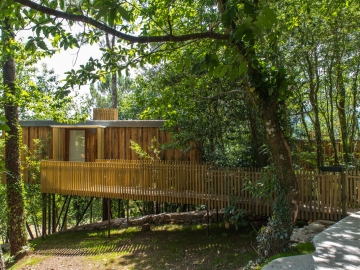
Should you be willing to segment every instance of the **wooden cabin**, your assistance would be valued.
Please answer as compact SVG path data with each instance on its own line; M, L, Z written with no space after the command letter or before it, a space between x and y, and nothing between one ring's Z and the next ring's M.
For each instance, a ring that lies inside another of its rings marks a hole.
M49 120L32 120L20 121L22 136L22 144L26 146L29 151L22 151L21 155L21 159L24 170L24 182L28 181L27 177L25 160L27 156L32 154L36 151L38 140L42 145L40 158L58 161L93 162L97 159L107 159L140 160L139 155L130 148L130 140L132 140L141 146L144 151L148 152L154 137L157 141L153 144L158 148L161 145L171 142L171 137L169 133L161 130L165 121L159 120L117 120L117 109L94 109L93 120L75 124L63 124ZM200 151L195 149L187 153L184 152L179 149L168 149L160 152L159 156L161 160L176 161L200 161L201 157ZM3 174L3 184L5 181L5 174Z

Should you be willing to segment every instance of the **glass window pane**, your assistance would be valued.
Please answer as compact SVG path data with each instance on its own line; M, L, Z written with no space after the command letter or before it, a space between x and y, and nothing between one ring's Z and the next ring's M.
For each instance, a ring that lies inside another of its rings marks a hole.
M69 161L72 161L85 162L85 130L70 130L69 147Z

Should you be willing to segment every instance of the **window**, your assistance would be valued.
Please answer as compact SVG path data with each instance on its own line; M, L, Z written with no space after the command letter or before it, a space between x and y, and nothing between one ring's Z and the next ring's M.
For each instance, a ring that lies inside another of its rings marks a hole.
M85 162L85 130L69 130L69 161Z

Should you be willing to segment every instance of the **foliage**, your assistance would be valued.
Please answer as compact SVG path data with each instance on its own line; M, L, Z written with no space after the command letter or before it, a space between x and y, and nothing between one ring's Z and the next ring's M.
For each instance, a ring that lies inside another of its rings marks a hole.
M240 227L243 227L247 225L247 222L245 218L246 216L246 211L240 208L240 204L238 198L232 196L229 206L225 207L223 210L224 216L224 220L235 226L236 230Z
M186 151L192 150L192 146L201 148L204 160L210 161L219 166L250 166L257 163L256 150L249 128L249 101L240 90L231 91L240 87L239 83L229 83L222 79L214 79L204 73L198 74L192 74L187 70L177 70L174 62L145 71L147 72L136 78L134 95L138 104L145 109L139 116L143 119L166 119L165 130L171 132L173 140L171 147L178 147ZM187 57L186 53L181 57Z
M0 233L2 242L5 242L5 240L7 237L7 228L6 224L8 224L7 221L7 212L6 193L6 186L2 184L0 184L0 200L2 206L4 206L0 208Z
M135 99L133 92L134 90L134 86L131 78L120 76L117 80L117 90L118 102L117 106L119 113L119 120L138 119L142 108L138 106L134 99ZM103 79L93 84L90 84L90 95L87 99L88 106L99 108L111 108L113 104L112 103L112 81L111 74L105 74Z
M274 170L273 165L270 165L266 167L261 171L261 176L257 182L253 183L252 182L249 178L244 178L244 190L248 190L250 193L251 197L256 198L264 199L267 202L269 202L277 192L280 192L280 189L278 181L276 180L276 176Z
M262 258L268 258L278 253L278 251L284 252L289 249L289 241L292 233L293 227L292 228L293 220L293 211L291 208L291 204L288 203L288 199L285 194L279 193L273 204L272 209L273 214L269 219L267 226L262 228L259 233L257 237L258 249Z
M25 173L22 178L24 185L24 195L25 207L26 221L34 226L36 236L40 236L40 230L42 207L42 200L40 188L40 164L42 159L48 159L48 153L46 153L47 146L50 142L49 134L45 140L38 139L34 139L33 144L33 151L29 150L28 146L23 145L21 149L25 158L25 160L22 165Z
M149 152L144 151L140 145L132 140L130 140L130 149L131 149L136 152L135 153L139 155L139 158L143 159L160 160L160 156L159 155L161 151L155 145L157 141L156 137L153 137L153 139L151 139L151 143L148 147Z

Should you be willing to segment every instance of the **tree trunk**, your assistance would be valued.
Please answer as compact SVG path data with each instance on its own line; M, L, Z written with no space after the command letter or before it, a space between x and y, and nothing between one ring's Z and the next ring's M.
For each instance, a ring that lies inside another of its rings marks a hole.
M259 128L257 127L256 118L253 108L248 108L249 123L252 139L253 140L257 156L258 161L261 167L264 167L268 165L268 161L269 157L262 151L261 152L261 147L263 143L262 137L259 133Z
M350 147L349 136L347 126L347 118L345 108L346 104L345 97L346 93L345 88L343 77L343 73L340 60L340 56L337 64L337 80L336 84L338 96L337 108L340 125L341 136L343 147L344 164L349 164L351 161L351 151Z
M327 109L328 113L328 117L327 118L324 112L324 117L328 127L328 131L331 143L333 148L334 154L334 163L335 165L339 164L338 152L337 148L335 135L334 128L334 113L333 92L333 84L332 75L334 59L334 55L333 57L332 55L329 67L328 75L329 89L328 96L329 94L329 100L328 98L327 103L331 107Z
M27 241L25 233L24 211L23 194L23 189L21 181L20 170L19 139L18 106L14 103L14 99L8 97L10 96L15 97L16 93L15 84L16 75L15 77L15 61L13 56L9 56L3 66L3 76L5 92L5 115L7 119L7 124L10 129L7 133L5 145L5 165L7 173L6 179L7 183L7 195L8 217L8 224L9 238L11 247L10 252L11 256L16 256L22 249L22 247L27 245ZM6 21L6 28L2 34L3 43L7 46L8 43L15 38L15 36L11 28ZM17 258L21 257L21 252L17 257Z
M314 67L308 54L305 57L308 65L307 68L309 78L309 85L310 91L309 96L309 100L313 109L314 117L314 122L315 138L316 144L317 162L317 166L319 167L324 165L323 149L322 136L320 124L319 114L318 99L317 95L319 90L319 77L317 71L317 59L316 52L315 50L314 54L315 69Z
M111 80L112 98L112 108L116 109L118 105L118 101L117 84L117 75L116 71L113 71L111 74ZM106 33L106 44L107 48L113 52L114 51L115 41L115 36L112 36L111 40L110 42L109 36L110 35Z
M263 124L265 128L266 137L272 156L276 178L277 193L277 197L273 205L273 211L272 216L266 228L262 230L258 236L259 252L265 257L269 257L285 250L289 248L290 239L298 213L298 186L296 177L293 169L290 148L282 130L277 112L277 99L271 100L262 100L260 104L262 116Z
M112 80L111 84L112 92L112 108L117 109L118 105L118 101L117 88L117 76L116 72L113 72L111 75L111 80Z

